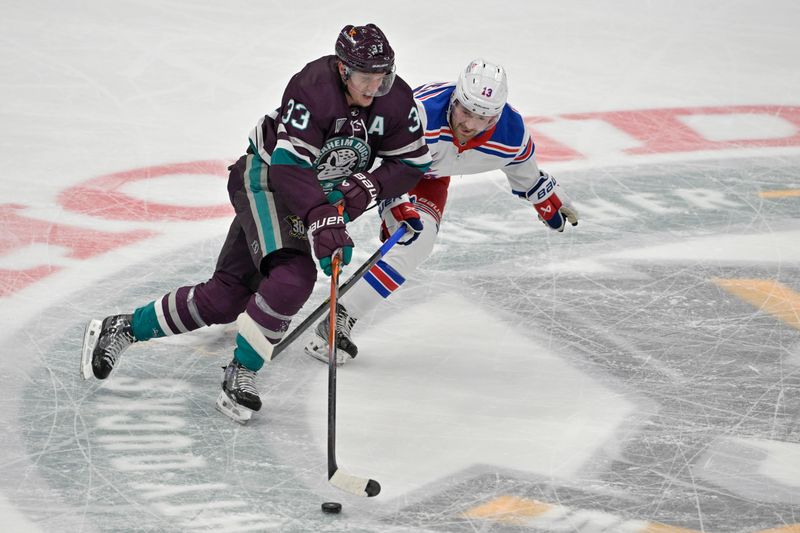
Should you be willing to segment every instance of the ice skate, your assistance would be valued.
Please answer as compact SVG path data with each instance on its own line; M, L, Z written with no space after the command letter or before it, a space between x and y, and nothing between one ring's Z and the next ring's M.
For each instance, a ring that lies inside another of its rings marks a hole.
M337 365L341 365L357 356L358 350L356 344L352 341L351 334L352 329L357 319L349 316L346 310L342 305L337 305L336 339L337 345ZM328 342L329 332L329 322L330 318L328 314L325 319L319 322L315 328L313 337L305 347L305 352L309 355L323 362L328 363L328 358L329 346Z
M222 389L216 401L216 409L237 422L243 424L250 420L254 411L260 410L262 403L254 382L256 372L248 369L233 359L225 369L224 378L222 384Z
M110 373L119 359L123 351L136 341L133 335L132 326L132 314L108 316L103 320L91 320L86 329L83 342L81 362L81 373L84 380L93 377L104 380Z

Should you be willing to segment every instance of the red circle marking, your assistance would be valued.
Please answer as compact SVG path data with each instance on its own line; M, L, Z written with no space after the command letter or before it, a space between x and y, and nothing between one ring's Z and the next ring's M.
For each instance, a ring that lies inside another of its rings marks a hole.
M165 204L138 199L122 192L122 188L128 183L179 174L211 175L226 178L228 173L227 168L230 162L221 160L208 160L146 167L97 177L67 189L59 195L59 201L63 207L71 211L112 220L157 221L186 221L226 217L233 214L233 208L227 203L211 206L185 206ZM190 189L186 194L192 194Z

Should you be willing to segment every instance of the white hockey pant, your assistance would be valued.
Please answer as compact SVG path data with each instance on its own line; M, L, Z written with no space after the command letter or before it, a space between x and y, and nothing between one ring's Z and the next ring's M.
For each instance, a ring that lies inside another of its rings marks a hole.
M420 211L420 217L423 223L423 230L415 241L409 245L396 245L371 269L352 288L341 300L341 304L346 308L349 315L355 318L363 317L398 289L407 277L411 275L420 264L431 255L438 233L437 224L433 217L427 213Z

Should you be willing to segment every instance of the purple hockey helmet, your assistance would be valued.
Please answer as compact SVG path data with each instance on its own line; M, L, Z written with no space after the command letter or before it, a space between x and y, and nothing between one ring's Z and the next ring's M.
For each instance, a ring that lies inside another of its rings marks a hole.
M364 26L346 25L339 34L335 46L335 52L338 58L347 66L356 71L372 73L394 73L394 53L384 33L374 24L368 24Z

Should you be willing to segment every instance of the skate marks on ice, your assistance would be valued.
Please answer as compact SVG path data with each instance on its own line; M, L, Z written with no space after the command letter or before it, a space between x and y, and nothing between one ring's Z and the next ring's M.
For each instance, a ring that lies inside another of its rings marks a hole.
M274 529L286 520L269 505L252 505L253 496L244 481L262 456L247 453L258 448L257 434L239 434L214 411L212 395L218 390L224 355L228 355L229 333L220 328L195 336L131 346L107 382L82 381L76 366L86 309L103 309L110 312L133 307L163 283L179 283L199 272L179 256L165 258L172 270L156 281L147 265L137 265L120 274L135 282L122 289L116 278L100 282L90 298L84 295L45 311L41 319L49 326L35 346L36 353L24 364L22 385L16 397L21 452L29 459L4 467L4 474L12 471L19 482L11 499L44 531L158 531L231 530L235 528ZM233 461L233 441L244 452L244 457ZM53 502L43 507L42 500Z
M33 346L24 333L11 340L15 346L25 342L36 351L13 370L20 375L7 381L17 387L4 390L7 421L17 438L4 437L6 456L12 459L3 465L3 480L17 480L8 499L44 531L323 531L331 521L319 515L320 498L333 499L331 494L320 489L325 483L325 456L307 445L312 440L289 389L304 384L303 370L275 372L258 383L270 398L278 398L244 429L218 413L213 407L222 377L222 367L229 361L235 333L231 327L216 327L186 335L133 345L123 356L108 381L83 381L78 372L80 345L88 309L116 312L131 308L168 289L205 276L208 265L197 261L193 246L162 258L168 270L156 275L149 264L134 265L118 275L132 282L122 287L117 277L99 282L95 291L46 310L39 319L48 326ZM296 454L292 463L282 463L267 441L266 433ZM289 391L285 396L270 393L270 387ZM347 508L340 522L347 523ZM43 498L53 503L43 507Z
M500 250L519 245L510 230L500 243L487 242L468 258L458 253L462 233L471 231L470 219L449 220L441 239L449 254L434 256L431 267L442 277L456 268L477 269L475 293L484 302L519 314L519 320L543 328L574 364L593 375L613 376L630 393L643 395L653 402L652 411L639 411L627 420L635 430L619 436L617 455L588 462L575 478L603 492L622 490L631 504L616 507L599 496L572 493L552 483L555 492L537 489L506 495L541 502L552 521L539 521L535 527L554 531L591 511L621 512L619 520L635 519L706 531L759 531L779 527L800 528L800 504L796 473L800 467L800 337L797 326L800 303L798 196L785 191L800 190L795 160L697 163L660 172L657 168L616 169L563 178L583 215L580 234L543 239L528 235L528 253L506 254ZM627 198L658 202L647 209L606 210L608 192L624 191ZM475 213L487 200L464 191L458 213ZM493 508L489 496L473 517ZM506 226L515 227L518 216L509 213ZM602 517L584 522L602 524Z
M764 197L760 192L799 189L795 161L698 162L682 167L613 169L561 177L585 217L575 232L554 235L532 221L533 213L505 191L456 189L442 231L441 249L372 322L359 325L363 352L340 372L340 462L352 472L380 478L386 492L372 502L351 501L326 485L324 446L325 369L296 350L258 375L265 408L245 429L218 415L212 406L233 341L233 330L224 327L131 347L108 382L87 386L76 370L86 313L125 311L169 289L207 276L208 264L182 248L162 259L169 270L154 275L150 264L134 265L118 275L134 282L123 288L116 279L102 280L94 291L47 308L33 324L11 339L10 346L28 346L29 355L5 372L4 447L3 481L10 503L46 531L402 530L469 531L475 530L606 531L657 524L697 531L758 531L800 523L797 496L800 333L768 308L780 296L792 308L800 277L788 236L797 231L797 196ZM334 499L345 506L334 522L320 516L319 502ZM374 227L365 223L354 228L354 238L371 253ZM771 291L741 280L766 280L786 289ZM718 280L736 280L748 290L739 295ZM475 214L489 212L490 232L477 225ZM41 332L34 343L26 331Z
M305 416L308 402L325 407L324 368L299 352L263 369L258 380L265 406L247 427L241 427L214 411L214 402L234 340L234 330L229 325L131 346L107 381L83 381L78 372L81 338L87 316L77 310L100 308L110 313L129 309L168 289L205 276L207 265L198 263L190 250L182 249L162 259L169 270L156 276L148 264L135 265L109 279L100 282L91 295L81 295L44 311L40 320L49 325L33 348L36 352L13 370L19 374L7 382L16 385L5 390L7 425L16 429L3 440L12 463L3 465L3 480L20 480L11 492L11 503L45 531L306 531L371 530L404 531L404 521L390 518L376 527L385 517L394 517L401 504L390 500L369 506L331 488L325 479L324 422ZM342 463L355 473L374 467L375 461L342 444ZM320 501L343 501L344 511L333 521L319 512ZM31 343L24 332L11 340L13 344ZM379 466L383 470L404 468L397 462ZM417 370L409 367L403 379L411 379ZM134 281L122 287L119 276ZM341 424L359 425L352 419ZM42 507L44 498L54 503Z
M360 457L381 480L385 494L394 498L469 468L476 462L559 477L571 477L601 447L608 444L633 409L632 402L589 375L571 366L557 349L508 317L486 311L480 303L450 291L415 302L418 295L412 288L410 296L397 306L375 328L361 333L359 357L341 369L339 400L341 427L337 435L342 456ZM324 421L325 406L310 396L307 411L311 420ZM324 375L317 375L318 388L322 387Z

